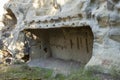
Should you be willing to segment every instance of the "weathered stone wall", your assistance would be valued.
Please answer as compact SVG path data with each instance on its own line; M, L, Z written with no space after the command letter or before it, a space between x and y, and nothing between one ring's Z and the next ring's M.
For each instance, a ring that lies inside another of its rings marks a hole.
M41 1L37 0L10 0L10 2L5 5L5 9L8 10L9 8L16 17L17 21L17 22L14 29L10 30L11 31L11 35L12 37L7 38L6 41L7 42L6 45L8 45L10 50L15 53L14 50L16 46L14 46L18 38L19 32L25 29L33 29L38 28L43 29L47 28L68 27L74 27L87 26L87 25L91 27L94 36L93 49L93 54L91 59L86 66L92 66L97 65L108 69L113 66L118 66L119 68L120 63L119 58L120 60L120 1L118 0L39 0Z

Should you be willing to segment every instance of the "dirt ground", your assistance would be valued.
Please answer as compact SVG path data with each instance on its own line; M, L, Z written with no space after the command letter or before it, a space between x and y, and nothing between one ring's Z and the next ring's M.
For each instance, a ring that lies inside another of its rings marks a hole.
M54 58L49 58L45 59L36 59L29 62L28 61L28 65L32 67L37 66L39 66L43 68L46 68L54 70L54 73L61 73L65 75L71 74L70 73L71 71L75 71L79 69L80 69L81 65L81 63L80 62L72 61L68 61Z

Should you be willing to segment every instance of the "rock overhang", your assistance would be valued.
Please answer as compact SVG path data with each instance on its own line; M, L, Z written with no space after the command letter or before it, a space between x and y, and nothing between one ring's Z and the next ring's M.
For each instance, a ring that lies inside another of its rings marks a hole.
M62 5L61 9L64 9L60 11L59 10L51 10L55 7L51 7L51 4L47 4L44 6L37 6L40 8L35 8L32 6L31 5L35 2L31 0L29 1L25 1L25 3L21 1L14 1L7 4L8 6L6 7L10 8L17 17L18 23L17 21L17 25L18 27L13 30L13 35L16 36L17 36L16 32L18 31L18 33L24 30L25 29L48 29L53 28L70 27L74 27L90 26L93 32L94 37L93 50L93 56L88 64L89 65L100 65L103 67L109 66L110 65L114 66L116 63L117 62L119 66L119 62L117 60L119 58L119 54L120 50L119 51L120 42L119 37L120 39L120 34L118 33L120 29L119 24L119 7L118 7L120 2L116 3L116 1L112 0L108 1L102 0L103 1L92 0L88 1L88 0L65 0L66 4ZM47 13L48 9L45 8L49 8L51 9L50 13ZM16 41L18 39L13 39L13 41ZM104 61L106 61L108 62L104 64ZM73 6L68 6L72 4ZM41 0L40 5L42 1L43 0ZM58 2L60 1L58 0L57 0ZM23 12L20 11L23 10ZM37 16L36 14L37 12ZM117 32L117 36L116 34Z

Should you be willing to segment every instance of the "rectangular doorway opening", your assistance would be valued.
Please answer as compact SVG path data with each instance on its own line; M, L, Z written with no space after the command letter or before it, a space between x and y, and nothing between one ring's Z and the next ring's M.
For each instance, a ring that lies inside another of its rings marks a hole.
M68 61L73 61L85 64L89 61L92 55L93 41L93 34L91 28L88 26L84 26L82 27L78 27L72 28L74 27L58 28L42 29L27 29L23 31L25 33L26 37L30 44L30 54L31 60L39 59L49 58L53 58L52 60L56 59Z

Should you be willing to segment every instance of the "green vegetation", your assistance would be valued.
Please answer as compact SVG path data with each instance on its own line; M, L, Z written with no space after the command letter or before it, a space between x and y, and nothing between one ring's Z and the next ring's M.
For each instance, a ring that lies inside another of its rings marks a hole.
M98 66L89 66L89 68L88 66L86 70L89 72L96 73L103 73L104 71L104 69L102 67Z
M1 69L0 76L0 80L45 80L49 78L51 78L52 72L51 70L47 69L40 68L36 67L32 67L32 68L29 67L25 64L21 65L20 67L20 65L4 66L6 65L3 66L2 64L3 69Z
M80 69L80 70L77 71L79 72L72 73L72 74L68 76L66 80L99 80L99 78L94 75L93 71L89 70Z
M36 67L30 67L25 64L21 64L19 65L8 65L10 66L5 65L1 65L0 68L0 80L100 80L99 78L94 75L94 71L92 71L92 69L85 70L82 68L76 72L72 72L70 75L66 76L65 76L62 74L57 74L54 76L53 77L53 72L52 70Z
M120 79L120 68L116 66L112 66L110 70L110 72L111 76L115 79Z

